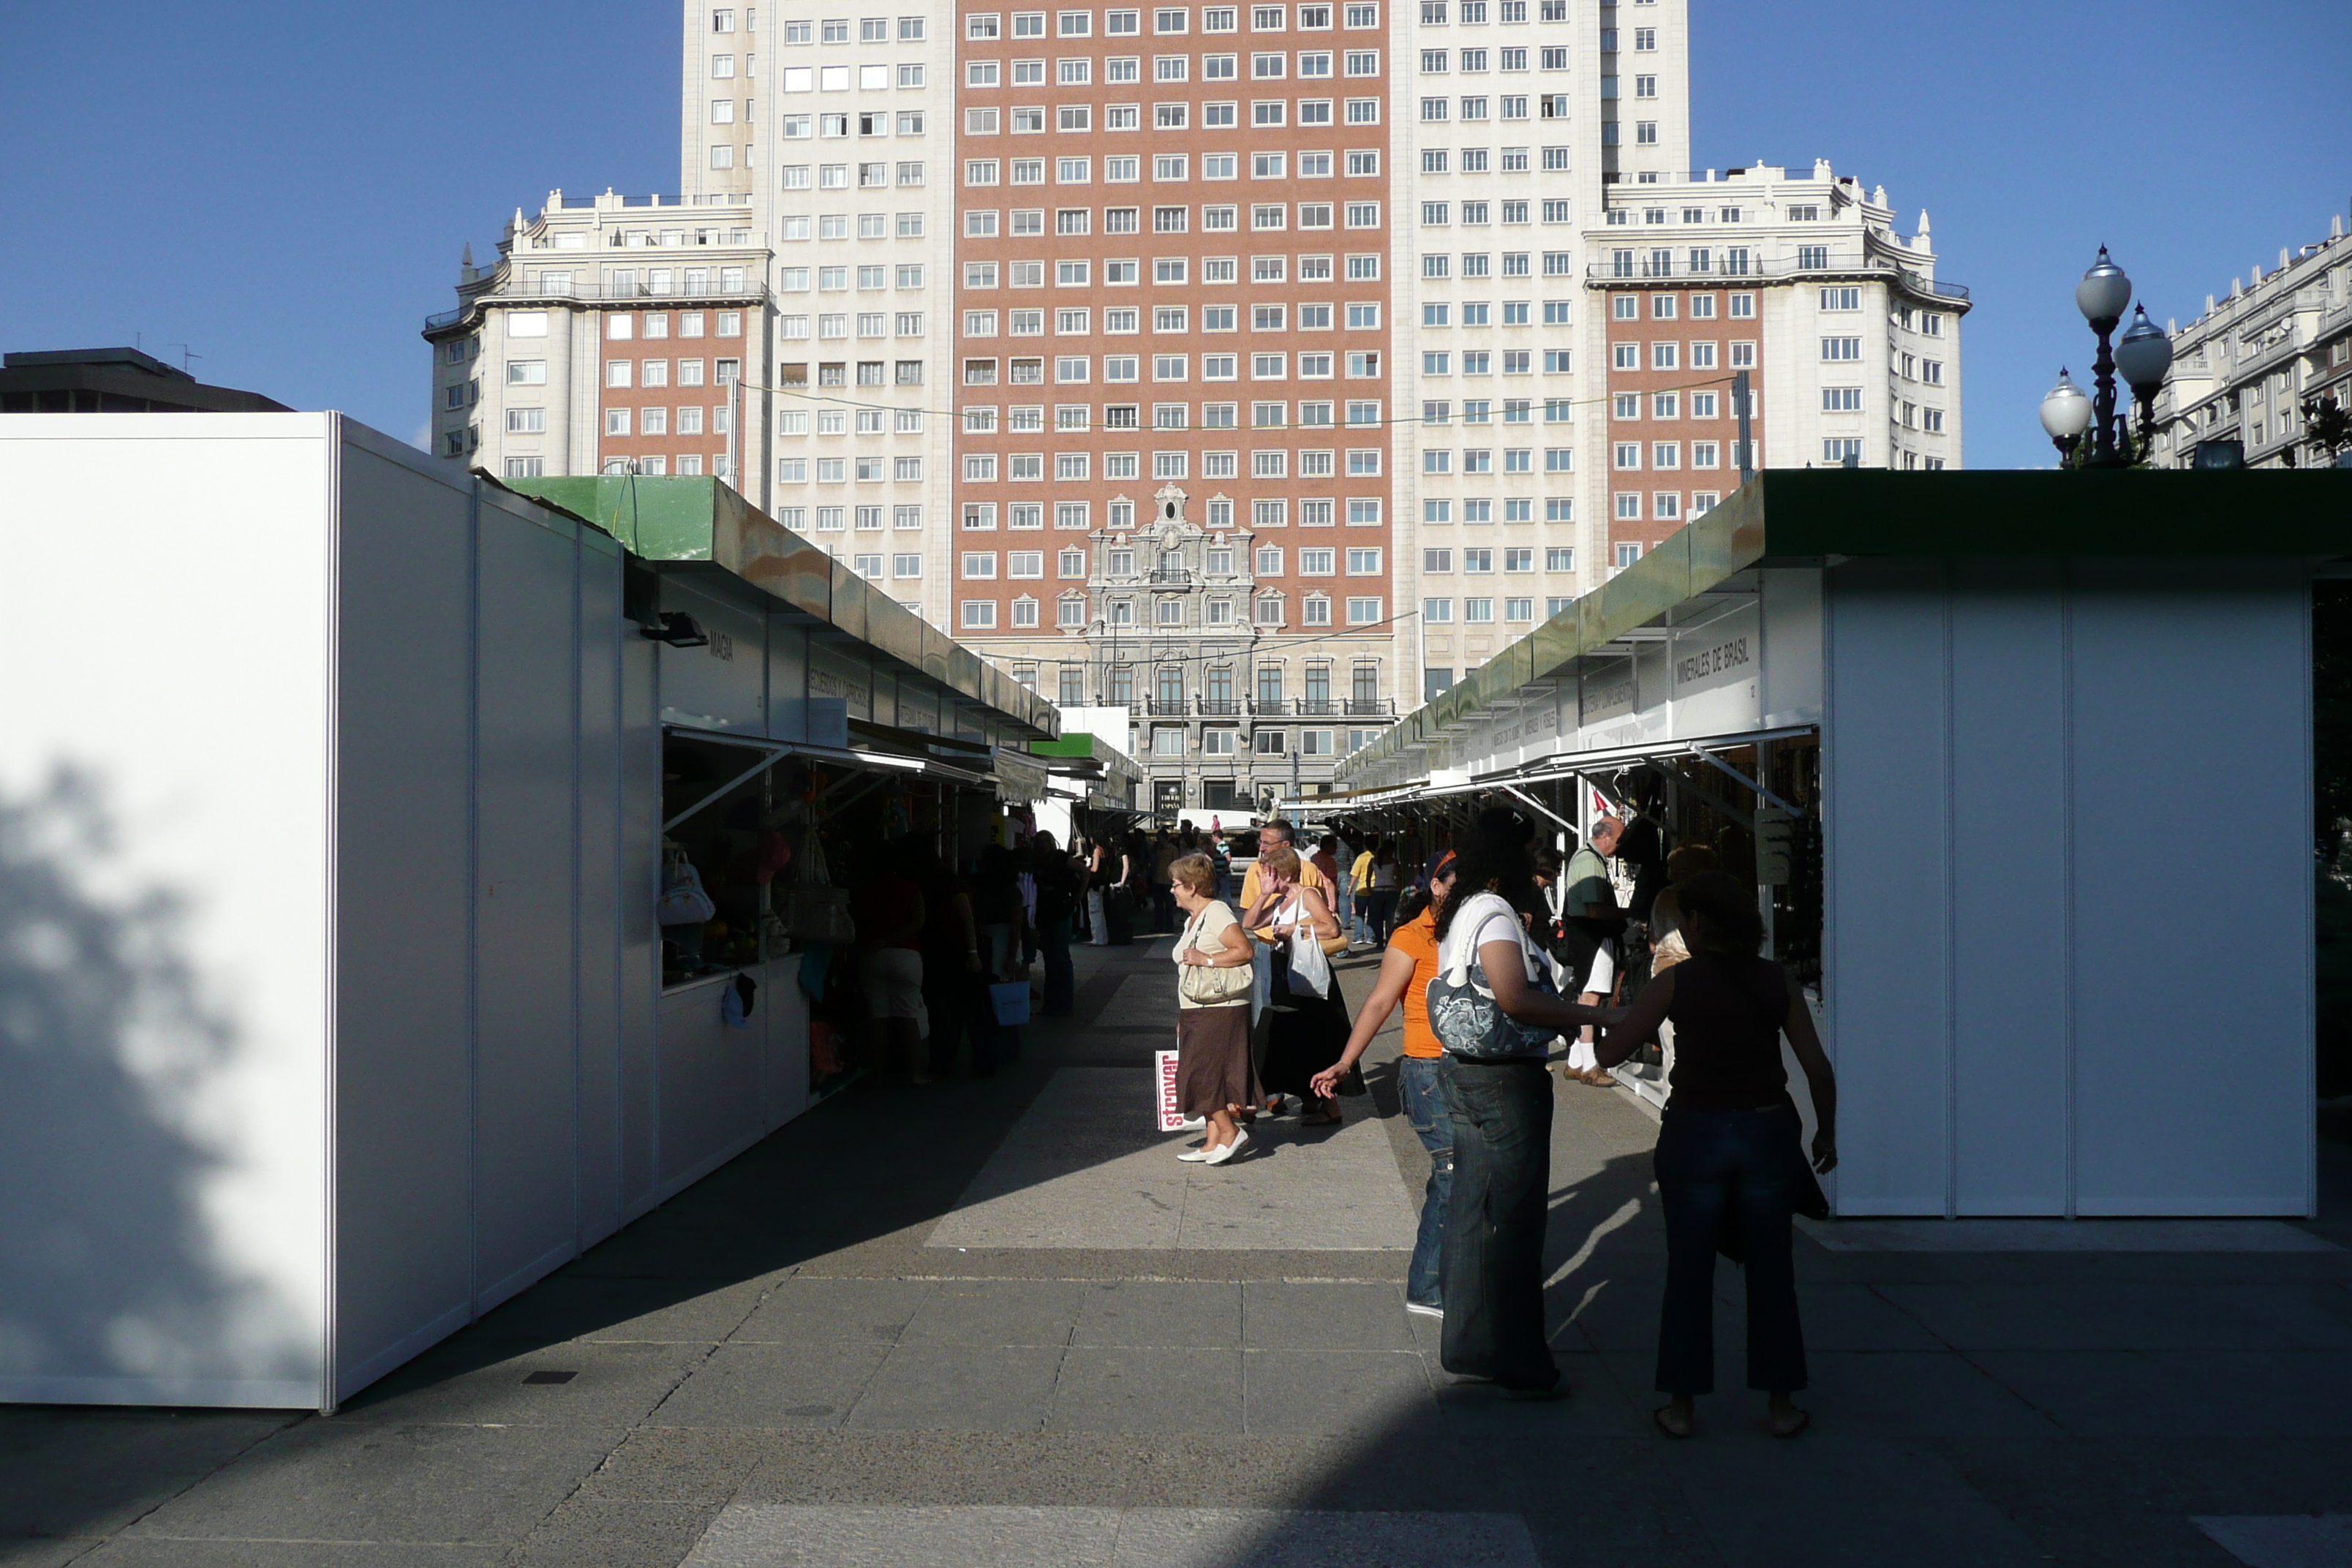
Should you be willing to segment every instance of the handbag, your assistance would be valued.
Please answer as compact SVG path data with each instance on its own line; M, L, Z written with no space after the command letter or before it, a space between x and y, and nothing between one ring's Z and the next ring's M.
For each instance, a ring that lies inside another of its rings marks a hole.
M1447 1054L1468 1059L1488 1061L1545 1057L1559 1031L1547 1026L1522 1024L1505 1014L1495 1000L1477 948L1465 941L1462 961L1442 969L1428 984L1425 994L1427 1015L1433 1033ZM1475 896L1455 917L1474 922L1465 929L1472 932L1496 909L1509 913L1508 905L1496 896L1484 893ZM1528 963L1528 985L1544 994L1554 995L1549 974ZM1527 942L1513 913L1512 927L1518 937L1522 960L1527 959Z
M1245 1000L1253 990L1255 976L1252 965L1227 967L1180 965L1180 995L1197 1005L1217 1005ZM1175 950L1180 956L1186 951L1202 951L1195 945L1199 929L1206 910L1190 921Z
M990 984L988 991L996 1024L1003 1027L1013 1027L1028 1023L1031 1017L1030 991L1026 980Z
M856 941L856 926L849 910L848 889L829 886L829 869L818 836L813 828L805 833L800 853L791 861L792 882L770 889L772 901L780 905L775 911L787 934L795 940L845 945Z
M656 919L659 925L699 925L716 918L716 905L705 890L698 869L681 856L673 859L668 867L663 891L656 904Z
M1310 926L1305 923L1300 910L1301 919L1289 936L1289 986L1293 993L1328 998L1333 973L1322 946Z

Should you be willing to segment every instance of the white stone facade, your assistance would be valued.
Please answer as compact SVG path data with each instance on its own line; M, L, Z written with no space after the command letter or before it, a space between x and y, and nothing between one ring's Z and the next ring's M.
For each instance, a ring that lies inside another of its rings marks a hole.
M770 251L756 243L744 209L681 205L676 198L568 197L556 190L534 218L515 213L494 265L461 270L458 308L429 321L425 334L434 352L434 452L505 479L607 472L716 475L735 483L752 503L766 509L770 412L756 371L772 358L775 313L765 280Z
M2352 407L2352 251L2339 214L2326 240L2280 252L2278 265L2266 275L2257 267L2251 285L2240 278L2225 300L2208 299L2201 317L2170 331L2175 355L2167 386L2156 402L2155 463L2164 467L2186 466L2200 441L2233 438L2242 442L2248 466L2281 467L2323 460L2305 440L2305 400L2324 397Z

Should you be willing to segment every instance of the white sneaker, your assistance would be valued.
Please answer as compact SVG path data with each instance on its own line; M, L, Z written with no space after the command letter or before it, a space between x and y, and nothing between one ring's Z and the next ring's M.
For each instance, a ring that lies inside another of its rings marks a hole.
M1207 1153L1203 1163L1210 1164L1222 1164L1235 1156L1249 1141L1250 1136L1247 1129L1237 1129L1234 1140Z
M1420 1303L1408 1300L1406 1310L1411 1314L1426 1315L1442 1321L1444 1314L1441 1306Z

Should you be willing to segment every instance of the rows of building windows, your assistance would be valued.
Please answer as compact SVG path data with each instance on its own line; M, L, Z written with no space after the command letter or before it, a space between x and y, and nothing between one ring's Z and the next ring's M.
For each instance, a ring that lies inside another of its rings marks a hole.
M1453 376L1458 357L1461 375L1469 376L1495 374L1521 375L1533 374L1537 362L1534 351L1521 350L1487 351L1473 350L1461 352L1431 350L1423 352L1422 373L1425 377ZM1573 369L1573 350L1544 351L1540 365L1545 374L1570 374ZM1563 406L1559 400L1549 400L1546 407ZM1524 402L1506 406L1525 406Z
M1334 450L1255 451L1250 454L1250 478L1260 479L1312 479L1378 477L1383 470L1382 447ZM1052 454L1051 477L1057 483L1084 482L1098 477L1108 481L1142 479L1142 454L1135 452L1066 452ZM1041 482L1048 477L1047 453L965 453L961 460L961 474L966 483L1011 482ZM1196 454L1180 449L1152 452L1150 478L1161 481L1240 478L1240 454L1231 451L1199 452L1198 475L1192 471ZM1097 476L1094 458L1101 458Z
M925 362L920 360L883 361L877 360L815 362L815 385L821 388L855 386L872 389L887 386L919 387L924 384ZM811 363L795 361L779 363L777 386L786 389L804 388L811 384Z
M1169 630L1196 626L1240 627L1242 610L1234 597L1217 595L1168 595L1151 602L1150 626ZM969 631L1041 629L1042 602L1025 594L1003 603L992 598L964 598L958 601L958 626ZM1346 596L1342 601L1318 593L1302 596L1299 625L1306 627L1345 626L1358 629L1383 626L1385 599L1375 595ZM1132 597L1112 596L1103 602L1105 625L1111 627L1143 626L1145 606ZM1082 629L1089 624L1087 595L1073 591L1056 600L1056 630ZM1249 618L1257 626L1287 625L1282 610L1283 595L1256 595L1255 614ZM1334 611L1344 603L1343 620L1335 623ZM1200 608L1197 617L1191 614L1196 602Z
M1612 494L1612 517L1616 521L1648 521L1678 524L1704 514L1721 500L1719 491L1661 491L1646 492L1622 490ZM1629 562L1622 560L1617 563L1621 567Z
M1349 31L1378 29L1381 9L1375 0L1350 0L1337 5L1318 0L1294 6L1280 4L1203 7L1198 14L1201 32L1208 34L1241 32L1244 22L1253 33L1331 30L1337 21ZM1011 12L1008 22L1004 13L966 13L964 34L967 42L1047 37L1047 12ZM1183 36L1192 32L1193 11L1186 7L1160 7L1149 12L1150 34L1160 37ZM1105 37L1139 37L1144 35L1146 12L1136 9L1114 9L1099 14ZM1094 37L1097 14L1089 9L1053 12L1056 36L1064 37Z
M1381 203L1352 199L1336 205L1329 200L1300 202L1295 209L1284 203L1252 203L1248 226L1256 231L1281 232L1289 229L1367 229L1381 226ZM1094 159L1083 154L1054 158L970 158L964 163L964 185L982 189L1006 183L1017 186L1046 184L1049 162L1056 185L1070 186L1092 184ZM1271 153L1254 154L1253 170L1264 169L1263 180L1331 178L1335 154L1327 151L1299 152L1290 165ZM1210 205L1198 210L1198 232L1238 232L1243 225L1238 205ZM1153 209L1150 233L1184 234L1195 231L1194 216L1183 206L1171 205ZM1137 156L1106 156L1101 161L1106 184L1131 184L1142 180L1143 158ZM1238 179L1240 153L1205 153L1198 161L1203 180ZM1191 178L1187 154L1155 154L1150 163L1156 182L1181 183ZM1142 233L1142 217L1138 208L1106 211L1103 233ZM1377 151L1347 151L1339 164L1349 175L1377 175L1381 170ZM967 220L968 237L989 237L993 230L975 230Z
M1534 256L1526 252L1503 252L1499 257L1485 252L1455 254L1424 251L1422 255L1421 277L1425 280L1439 281L1454 279L1475 279L1495 277L1523 278L1533 276ZM1540 275L1549 278L1563 278L1575 276L1574 255L1570 252L1546 252L1541 255Z
M1343 517L1348 527L1380 527L1384 518L1384 503L1380 497L1295 499L1281 497L1260 497L1249 502L1250 525L1255 531L1288 528L1295 515L1300 528L1333 527ZM1003 524L1013 532L1045 529L1047 510L1043 502L1011 502L1003 507ZM1090 531L1093 525L1092 503L1084 500L1054 502L1053 525L1056 531ZM961 506L961 527L965 532L993 532L999 527L1000 507L995 501L967 501ZM1215 532L1234 528L1234 501L1229 497L1214 496L1207 501L1204 526ZM1114 532L1135 526L1134 502L1124 499L1108 501L1106 510L1107 526ZM1282 575L1284 553L1280 546L1261 546L1255 561L1257 576ZM1113 549L1106 563L1112 575L1126 575L1135 570L1133 553ZM1081 575L1086 564L1064 555L1062 576ZM1349 547L1350 561L1360 560L1361 549L1378 547ZM1301 560L1316 552L1313 547L1301 547Z
M604 383L607 388L657 387L671 385L673 365L676 373L675 384L682 387L705 385L705 360L698 359L605 359ZM740 359L722 358L709 362L712 384L725 385L740 380ZM515 371L526 365L537 368L540 384L544 379L544 362L509 362L509 384L516 384Z
M1494 49L1484 47L1465 47L1454 52L1440 48L1420 50L1419 68L1423 75L1444 74L1456 68L1462 74L1475 74L1496 69L1505 72L1528 71L1531 60L1544 72L1563 72L1571 69L1570 50L1565 46L1548 46L1531 49L1525 47L1508 47Z
M904 239L924 238L928 228L926 214L900 213L894 215L884 213L836 214L795 213L780 217L778 224L779 237L797 242L813 240L839 241L854 237L859 240L878 240L895 237Z
M884 531L887 517L889 528L899 531L920 531L924 522L924 508L919 504L877 505L849 505L789 506L777 509L777 521L785 527L804 534L812 531L823 534L848 532L853 525L859 533ZM894 576L920 578L920 555L894 556ZM861 574L875 577L880 574L859 568Z
M777 418L777 434L781 437L872 436L884 434L919 435L924 429L926 411L917 408L843 407L837 406L797 407L780 408Z
M1663 372L1753 368L1757 363L1757 343L1752 341L1735 341L1726 345L1715 341L1679 342L1654 340L1646 343L1622 341L1612 343L1612 370L1622 372L1654 371ZM1859 359L1859 339L1841 340L1854 346L1853 353L1822 353L1823 360ZM1622 416L1637 417L1639 413L1631 411Z
M1151 405L1150 427L1157 431L1229 431L1240 428L1241 405L1231 402L1199 405L1197 416L1190 403L1158 403ZM1250 403L1249 427L1255 429L1288 428L1329 429L1342 405L1331 402L1303 401L1296 405L1296 422L1287 401ZM1003 428L1015 434L1041 432L1046 428L1045 405L1014 405L1001 411L997 406L968 405L961 410L962 427L967 434L989 434ZM1101 407L1101 429L1135 431L1143 427L1144 408L1140 404L1113 404ZM1058 431L1083 431L1094 427L1094 405L1065 403L1053 408L1053 428ZM1381 425L1381 404L1374 399L1344 404L1346 424L1353 428Z
M709 405L607 407L604 410L604 434L608 437L726 435L730 431L731 410L727 404ZM543 433L543 409L508 409L507 427L509 434Z
M1655 442L1619 441L1612 443L1612 468L1618 471L1675 471L1684 468L1685 443L1672 441ZM1736 442L1694 441L1687 444L1690 469L1713 469L1728 465L1736 457Z
M894 123L899 137L921 136L927 132L925 110L884 110L835 111L808 114L784 113L779 122L780 134L786 141L815 139L821 140L887 138L892 134ZM808 188L803 181L796 184L793 166L784 165L782 189Z
M1291 256L1259 254L1250 258L1249 279L1253 284L1332 282L1338 258L1328 254L1297 256L1295 274L1290 268ZM1041 260L965 262L963 271L964 288L974 290L997 289L1001 280L1014 289L1045 288L1046 261ZM1234 285L1241 279L1240 258L1229 256L1201 258L1198 282L1206 286ZM1156 286L1186 285L1193 281L1192 257L1155 257L1151 279ZM1380 253L1349 254L1344 258L1344 278L1349 282L1378 281L1382 274ZM1139 259L1109 258L1103 260L1102 281L1108 286L1139 286ZM1056 286L1090 287L1091 264L1083 259L1055 262ZM1015 237L1042 231L1043 209L1013 212ZM1376 327L1378 313L1360 314L1359 305L1349 304L1349 327ZM993 235L996 212L966 215L989 219L988 233Z
M809 290L813 280L817 290L825 292L846 291L852 287L852 268L845 264L822 267L787 266L778 268L779 289L782 292L802 292ZM894 279L898 290L920 290L925 285L927 271L922 263L901 263L894 268L882 263L855 266L855 287L860 291L882 291Z
M1504 226L1525 226L1536 220L1531 215L1540 212L1540 222L1549 225L1565 225L1572 222L1572 202L1565 198L1538 202L1521 199L1444 201L1425 201L1420 204L1421 224L1423 227L1450 227L1457 217L1462 226L1481 226L1498 222Z
M1531 474L1537 471L1537 448L1499 448L1500 463L1497 467L1498 449L1488 447L1423 447L1421 471L1425 476L1508 474ZM1574 472L1573 447L1549 447L1541 450L1541 470L1550 475Z
M1486 25L1491 16L1488 0L1420 0L1419 16L1423 26L1448 26L1450 16L1465 26ZM1494 0L1491 9L1492 19L1505 25L1524 24L1529 20L1529 7L1526 0ZM1570 19L1567 0L1538 0L1535 19L1546 23L1565 23ZM1650 0L1633 0L1639 5Z
M1574 521L1574 500L1569 496L1508 498L1470 497L1457 498L1423 498L1422 504L1422 519L1424 525L1444 525L1460 521L1467 525L1491 524L1498 520L1511 524L1536 521L1536 504L1541 499L1544 522L1566 523ZM1573 570L1573 564L1566 566L1546 565L1545 570Z
M1730 394L1706 389L1675 390L1646 393L1618 393L1611 395L1612 418L1619 423L1647 419L1655 421L1704 420L1737 416L1737 400ZM1753 354L1733 357L1735 369L1753 366ZM1751 416L1757 411L1756 394L1749 394ZM1859 388L1824 390L1852 391L1858 400ZM1691 366L1695 369L1714 368L1711 364Z
M1424 148L1421 153L1421 170L1423 174L1440 175L1456 172L1467 175L1497 172L1506 174L1531 172L1529 146L1503 146L1499 150L1482 147L1458 148ZM1568 146L1547 146L1540 149L1540 168L1547 173L1567 172L1570 166Z
M1569 120L1570 113L1569 95L1565 93L1545 94L1467 95L1455 99L1444 97L1423 97L1419 101L1419 121L1423 124L1439 124L1457 121L1475 125L1495 120L1506 122Z
M1381 351L1330 353L1267 351L1246 354L1205 354L1199 356L1200 379L1205 382L1239 381L1246 360L1248 381L1279 383L1293 378L1308 381L1329 380L1341 372L1348 380L1378 380L1382 374ZM1181 354L1110 355L1100 358L1101 380L1108 384L1142 383L1145 357L1150 360L1150 380L1157 384L1184 383L1191 377L1191 356ZM1088 355L1054 357L1053 383L1059 385L1084 385L1093 380L1093 361ZM1003 361L1005 385L1046 385L1045 361L1043 357ZM991 358L967 358L962 364L962 382L967 386L998 385L1000 361Z
M782 188L789 190L854 188L870 190L923 188L927 184L927 164L919 160L896 162L874 161L853 164L787 165L782 170ZM812 236L806 224L782 230L785 238L806 239ZM845 224L818 234L817 238L848 238ZM814 187L808 183L813 169L817 183ZM919 229L905 237L919 237Z
M1096 85L1097 64L1102 86L1141 85L1144 79L1143 58L1077 56L1059 58L966 59L964 87L973 90L1048 86L1082 87ZM1265 80L1376 78L1381 75L1381 57L1378 49L1349 50L1336 54L1328 50L1299 51L1295 57L1279 51L1249 55L1246 79ZM1192 82L1196 65L1201 81L1238 81L1243 79L1243 57L1236 54L1162 54L1152 57L1150 80L1158 85ZM966 128L971 133L994 133L1000 124L992 109L983 129L976 125L968 108ZM1043 130L1043 123L1026 128L1016 121L1012 128Z
M1422 549L1422 571L1424 577L1454 574L1458 557L1460 574L1470 575L1493 574L1499 568L1506 574L1532 574L1538 570L1538 551L1537 547L1470 547L1433 546ZM1548 573L1571 573L1576 569L1574 546L1549 546L1541 549L1541 570Z
M1382 546L1355 547L1300 547L1295 551L1298 576L1332 576L1344 575L1378 577L1382 574L1385 552ZM1014 550L1001 552L1004 577L1012 580L1045 578L1046 550ZM966 580L995 580L999 574L1000 552L994 550L964 550L961 554L960 575ZM1133 551L1106 551L1106 581L1142 575ZM1072 549L1057 552L1057 575L1065 579L1087 576L1087 565L1082 551ZM1281 575L1282 546L1260 546L1253 554L1260 562L1271 557L1272 575ZM1224 571L1205 571L1203 577L1233 576L1235 552L1229 547L1210 553L1224 555Z
M1457 600L1448 597L1423 597L1421 615L1424 626L1444 627L1456 625L1455 609L1458 603L1461 614L1458 624L1475 627L1496 623L1499 605L1501 622L1523 626L1536 621L1537 595L1502 596L1469 596ZM1562 598L1546 599L1545 619L1567 607L1569 601Z
M1246 308L1234 305L1203 305L1196 316L1186 305L1161 305L1151 308L1150 331L1160 336L1191 332L1196 319L1202 333L1241 331L1244 321L1252 332L1328 331L1342 321L1349 331L1376 331L1381 326L1381 307L1378 301L1307 301L1293 306L1284 303L1255 303ZM1091 336L1094 331L1095 313L1087 306L1062 306L1052 312L1053 336ZM1100 313L1101 331L1108 335L1130 335L1143 331L1145 317L1141 307L1107 307ZM1043 307L1005 311L1002 320L1013 337L1046 335L1047 312ZM968 339L999 336L1000 314L994 310L967 310L962 316L963 335ZM921 334L919 322L913 335Z
M843 484L846 483L920 482L924 476L924 461L920 456L865 456L808 458L794 456L778 459L778 481L786 483Z

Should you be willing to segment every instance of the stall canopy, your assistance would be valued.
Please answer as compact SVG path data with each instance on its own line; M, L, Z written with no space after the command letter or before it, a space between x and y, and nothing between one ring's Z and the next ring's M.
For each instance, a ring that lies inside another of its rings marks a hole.
M698 572L730 576L761 591L783 615L868 659L880 655L879 670L914 701L900 703L889 727L1014 746L1060 732L1054 707L910 612L824 551L769 518L720 481L708 477L586 476L514 480L511 488L588 520L620 541L632 556L691 580ZM877 712L860 715L853 699L850 716L887 723Z
M1726 724L1706 714L1675 713L1676 735L1615 739L1607 723L1633 711L1639 697L1634 668L1645 654L1656 659L1771 592L1759 574L1776 567L1825 567L1868 557L1985 563L2009 559L2337 558L2352 547L2352 477L2335 470L1905 472L1811 469L1767 472L1340 763L1338 796L1365 805L1444 791L1447 766L1490 762L1497 773L1650 753L1684 745L1684 733L1728 743L1744 729L1767 735L1778 729L1769 711ZM1762 647L1740 649L1735 637L1708 642L1709 668L1667 671L1675 688L1723 684L1727 655L1761 666ZM1801 688L1758 694L1767 710L1777 694L1808 723L1818 715L1818 694ZM1817 579L1790 581L1793 596L1817 591Z
M1082 731L1031 743L1030 752L1042 763L1057 795L1074 801L1081 800L1096 811L1131 812L1142 773L1133 761L1108 742Z

